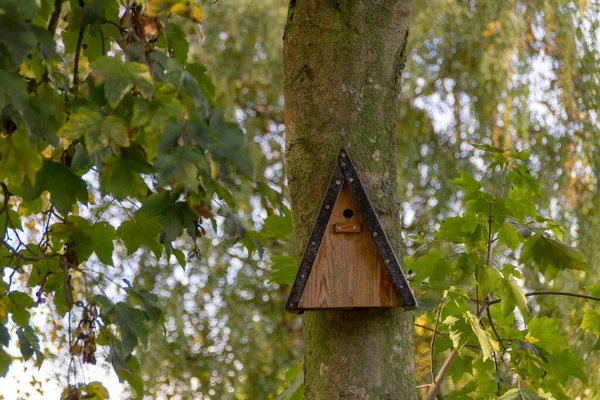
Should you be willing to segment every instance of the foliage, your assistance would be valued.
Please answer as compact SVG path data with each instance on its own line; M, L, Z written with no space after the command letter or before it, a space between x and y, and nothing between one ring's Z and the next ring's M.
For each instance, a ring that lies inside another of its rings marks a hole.
M567 244L576 241L588 260L588 271L561 269L551 281L541 279L536 268L522 269L523 280L508 279L528 289L580 292L582 282L598 275L600 248L595 238L600 221L598 212L597 93L600 65L597 61L598 2L555 1L453 2L430 0L414 3L408 47L410 51L403 76L398 135L399 184L409 248L415 249L433 238L439 219L450 220L464 203L459 185L448 185L460 167L488 189L498 185L481 166L481 150L472 152L466 142L477 141L500 147L518 147L531 153L527 167L540 184L537 211L570 228L555 235ZM192 242L185 234L172 245L183 252L186 268L176 267L176 259L163 256L159 262L143 242L133 255L120 239L113 241L112 266L100 265L93 254L79 271L70 270L78 299L86 282L95 294L105 291L113 303L123 301L141 310L141 304L121 282L124 277L136 288L156 293L165 324L146 323L149 340L144 351L134 350L146 390L158 396L202 394L225 399L233 391L242 398L271 398L278 388L277 377L298 358L302 345L298 319L282 312L286 288L265 283L270 267L268 242L261 262L256 251L250 258L242 243L255 243L264 217L281 213L284 192L281 39L288 4L274 1L191 2L201 8L202 23L192 21L197 10L184 2L151 2L163 23L152 53L166 49L195 77L210 106L219 105L229 119L235 117L243 126L257 181L229 179L211 162L218 202L227 204L242 221L248 235L236 244L226 238L221 215L202 227L209 239ZM77 93L70 89L68 103L63 96L47 97L54 85L43 82L29 97L10 97L35 89L30 79L15 79L17 71L27 78L44 75L45 51L56 49L61 59L50 65L47 76L61 87L71 86L82 11L77 1L64 1L56 25L55 44L47 42L29 51L53 13L54 1L20 2L0 0L0 9L11 9L11 14L30 12L26 20L1 16L0 109L10 102L18 105L28 127L41 135L59 130L78 103L70 100L95 98L97 91L88 92L90 65L106 52L122 58L124 51L117 40L130 30L126 19L86 27L80 53ZM593 330L578 328L585 319L592 323L596 305L558 296L527 296L529 311L560 321L558 331L586 362L581 365L589 379L586 385L571 377L564 386L569 398L598 396L600 355ZM77 326L83 310L76 306L70 319L54 317L54 298L29 310L32 316L46 309L52 313L45 324L30 322L46 359L44 366L56 365L57 381L64 381L69 352L67 321ZM32 151L27 135L17 134L9 140L3 132L0 142L0 180L36 176L44 161L63 162ZM137 211L138 202L99 196L98 170L83 176L87 186L89 206L76 211L93 225L97 215L116 229ZM15 193L10 211L0 215L0 228L9 220L23 228L22 238L39 237L48 218L35 212L49 209L40 199L21 205ZM147 113L140 105L136 118L124 119L131 128L164 124L163 115L178 115L177 105L155 91ZM28 266L13 275L14 287L36 301L36 292L47 271L57 269L53 259ZM417 328L415 345L420 383L430 383L430 331ZM14 351L18 327L9 324L0 329L0 343L13 345L0 350L0 373L21 361ZM479 365L470 343L466 345L445 380L444 393L453 390L463 365ZM11 70L4 64L7 54L32 54L27 69ZM61 311L68 305L63 279L44 283L57 294ZM506 224L498 233L507 247L523 244ZM119 124L105 126L110 146L122 146ZM132 40L128 60L144 63L144 47ZM285 256L294 253L290 243L277 243L272 252ZM82 192L75 190L65 192L63 204L82 200ZM457 260L445 260L445 246L440 246L439 266L443 270ZM94 18L94 5L118 3L90 0L85 18ZM118 164L110 163L116 182L137 176L118 174ZM435 349L451 348L452 342L438 335ZM59 189L43 184L45 203ZM82 155L87 144L85 134L72 152ZM527 395L534 391L526 385L506 393ZM148 241L149 247L161 252L159 236ZM507 250L504 244L493 250L498 261ZM129 106L132 95L126 94L118 107ZM168 19L160 7L176 7ZM492 306L495 322L503 302ZM187 254L202 254L202 258L185 260ZM420 261L424 247L415 253L415 264ZM5 283L14 269L5 267ZM15 306L17 318L28 318ZM425 327L427 314L416 320ZM3 262L9 254L2 248L0 258ZM290 263L274 263L278 271ZM77 157L69 170L79 169ZM148 33L156 31L149 19ZM119 18L126 12L121 2ZM588 293L598 296L591 286Z
M529 271L536 271L542 281L551 281L559 271L568 269L583 270L587 267L582 252L556 238L565 230L554 220L542 216L535 205L540 195L539 182L528 170L529 154L523 151L508 151L488 145L476 147L488 156L487 171L496 184L491 191L464 170L451 182L459 187L464 201L464 212L441 222L433 240L423 243L418 247L433 246L429 252L415 259L412 254L405 259L422 308L429 309L424 316L439 336L431 341L431 376L430 393L443 382L447 371L456 389L449 394L449 398L498 398L507 399L568 398L565 388L570 379L576 378L587 384L582 360L570 346L565 336L558 328L560 321L546 316L540 317L527 299L540 295L566 295L561 292L525 292L527 286L522 277ZM600 335L597 312L587 308L580 327ZM446 353L449 347L455 349L459 361L446 363L436 373L434 360Z
M408 59L403 75L398 132L399 187L408 247L416 250L419 235L431 241L440 221L455 216L464 204L459 186L447 184L457 175L457 169L464 169L489 190L499 184L482 165L481 150L473 151L469 143L477 142L503 148L517 148L530 152L528 168L540 184L540 195L536 201L539 212L569 228L556 236L566 243L576 243L588 262L588 270L560 270L551 281L541 279L536 269L524 269L522 278L526 289L532 291L549 290L582 293L582 285L593 283L598 275L600 248L595 238L599 229L598 184L599 161L597 147L599 133L596 112L599 106L597 92L600 70L596 37L600 34L598 15L600 8L599 2L562 0L555 1L455 2L429 0L414 3L411 18ZM585 300L554 296L536 296L528 299L537 314L560 320L559 329L567 337L569 344L586 361L581 365L588 377L587 385L576 379L570 379L565 386L569 398L595 398L600 396L600 353L594 350L595 336L588 330L580 330L584 305L595 307ZM418 384L431 383L429 348L432 336L429 331L417 327L416 338ZM443 392L451 391L454 385L447 383ZM426 325L424 316L416 322ZM436 346L444 342L439 336ZM497 256L506 250L502 247Z
M67 386L61 398L108 398L108 394L99 382L82 384L77 365L106 361L111 364L120 381L127 382L139 397L144 391L139 349L153 344L153 333L162 330L168 321L159 297L137 280L130 284L125 260L151 251L157 264L171 267L171 258L183 267L200 262L207 246L201 242L209 226L225 231L226 248L239 242L246 248L244 257L255 264L263 255L265 243L289 235L290 218L281 194L264 181L252 185L255 174L247 137L237 123L228 122L222 109L217 106L215 87L203 64L192 60L186 31L201 20L200 7L184 2L149 1L147 7L136 3L113 0L19 2L5 0L0 3L0 23L3 33L0 43L0 105L2 125L0 137L1 239L0 254L4 279L0 284L0 374L6 376L14 359L6 349L17 341L24 360L34 359L38 368L44 362L47 326L34 324L30 315L42 306L57 314L68 346ZM231 187L242 193L244 184L259 197L264 197L279 214L266 218L264 233L245 226L240 217L240 202L230 191ZM105 284L113 285L107 294ZM100 357L100 347L107 356Z

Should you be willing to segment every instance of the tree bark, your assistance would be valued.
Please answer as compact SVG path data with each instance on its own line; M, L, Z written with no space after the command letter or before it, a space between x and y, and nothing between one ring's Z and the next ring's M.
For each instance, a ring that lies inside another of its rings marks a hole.
M291 0L284 38L284 86L286 125L286 158L295 236L299 260L309 237L340 148L345 147L351 156L391 243L395 246L399 261L404 257L400 228L396 176L396 124L400 79L406 56L405 48L412 0ZM363 309L343 311L307 312L303 318L305 349L305 399L416 399L415 369L413 354L414 317L412 312L395 309Z

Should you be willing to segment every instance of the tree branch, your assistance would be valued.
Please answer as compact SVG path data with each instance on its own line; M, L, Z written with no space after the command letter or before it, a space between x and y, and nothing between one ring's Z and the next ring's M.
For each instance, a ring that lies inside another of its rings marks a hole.
M556 291L537 291L535 292L530 292L525 294L526 297L529 297L543 295L551 295L564 296L573 297L591 300L600 302L600 298L587 295L573 293Z
M50 18L49 23L47 29L51 34L54 37L55 33L59 20L62 9L62 6L64 2L64 0L55 0L54 6L54 10Z

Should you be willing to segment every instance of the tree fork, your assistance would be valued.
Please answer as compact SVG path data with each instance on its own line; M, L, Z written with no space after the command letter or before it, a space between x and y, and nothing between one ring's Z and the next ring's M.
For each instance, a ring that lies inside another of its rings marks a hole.
M403 247L400 230L396 175L397 101L406 54L405 50L412 0L381 1L371 0L291 0L284 37L284 84L286 127L286 156L289 188L298 258L306 244L340 148L345 146L354 160L365 187L399 259L403 259ZM305 345L305 398L313 399L416 399L415 370L413 352L414 315L401 309L362 309L345 311L309 312L304 315L303 325Z

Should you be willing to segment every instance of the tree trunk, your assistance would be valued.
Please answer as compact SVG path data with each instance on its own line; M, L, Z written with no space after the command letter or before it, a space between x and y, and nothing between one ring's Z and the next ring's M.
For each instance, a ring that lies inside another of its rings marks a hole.
M396 177L396 122L401 73L404 67L409 15L412 7L412 0L291 0L284 38L284 84L286 123L286 158L295 236L299 260L309 237L340 148L345 146L353 160L390 241L394 245L399 259L403 259L403 248L400 230ZM305 398L310 399L416 399L413 341L414 320L413 313L399 309L362 309L346 311L308 312L304 314L303 325L305 345Z

